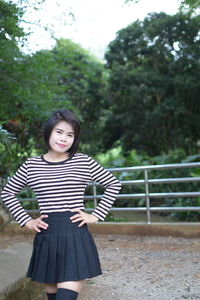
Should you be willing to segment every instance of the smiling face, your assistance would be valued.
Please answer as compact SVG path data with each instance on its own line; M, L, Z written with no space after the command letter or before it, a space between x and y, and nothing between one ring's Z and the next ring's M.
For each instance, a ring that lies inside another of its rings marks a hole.
M74 141L75 137L75 135L74 130L71 124L65 121L61 121L55 125L50 136L49 142L50 150L60 154L63 153L67 152L71 147Z

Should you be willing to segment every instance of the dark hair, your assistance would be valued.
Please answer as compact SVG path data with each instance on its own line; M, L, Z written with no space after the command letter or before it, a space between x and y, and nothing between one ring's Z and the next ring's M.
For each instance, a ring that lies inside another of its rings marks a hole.
M74 113L66 109L61 109L52 113L52 114L47 121L44 127L44 139L49 149L50 149L49 140L54 127L55 127L55 125L62 121L65 121L71 124L74 130L75 136L74 141L71 147L67 152L68 152L70 157L71 157L77 152L79 144L80 138L80 124Z

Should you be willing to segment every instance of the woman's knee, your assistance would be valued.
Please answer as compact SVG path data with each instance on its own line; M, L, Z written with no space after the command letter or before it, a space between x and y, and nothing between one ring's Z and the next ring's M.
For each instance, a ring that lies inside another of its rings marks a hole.
M46 294L47 293L56 293L57 289L57 284L47 284L46 282L45 287Z

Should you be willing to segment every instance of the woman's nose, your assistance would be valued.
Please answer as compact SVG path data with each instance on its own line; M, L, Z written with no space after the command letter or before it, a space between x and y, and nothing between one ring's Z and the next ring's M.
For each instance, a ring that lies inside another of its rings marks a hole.
M66 137L64 136L63 136L60 138L62 139L60 140L65 142L66 141Z

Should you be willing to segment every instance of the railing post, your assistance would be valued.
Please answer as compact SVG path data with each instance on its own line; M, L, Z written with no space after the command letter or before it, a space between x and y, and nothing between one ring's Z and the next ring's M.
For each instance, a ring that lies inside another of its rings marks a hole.
M97 197L97 191L96 186L93 182L93 196L94 210L97 206L97 200L96 195Z
M148 171L146 168L144 171L145 187L145 191L146 207L147 223L150 224L151 224L151 218L150 205L149 192L148 177Z

